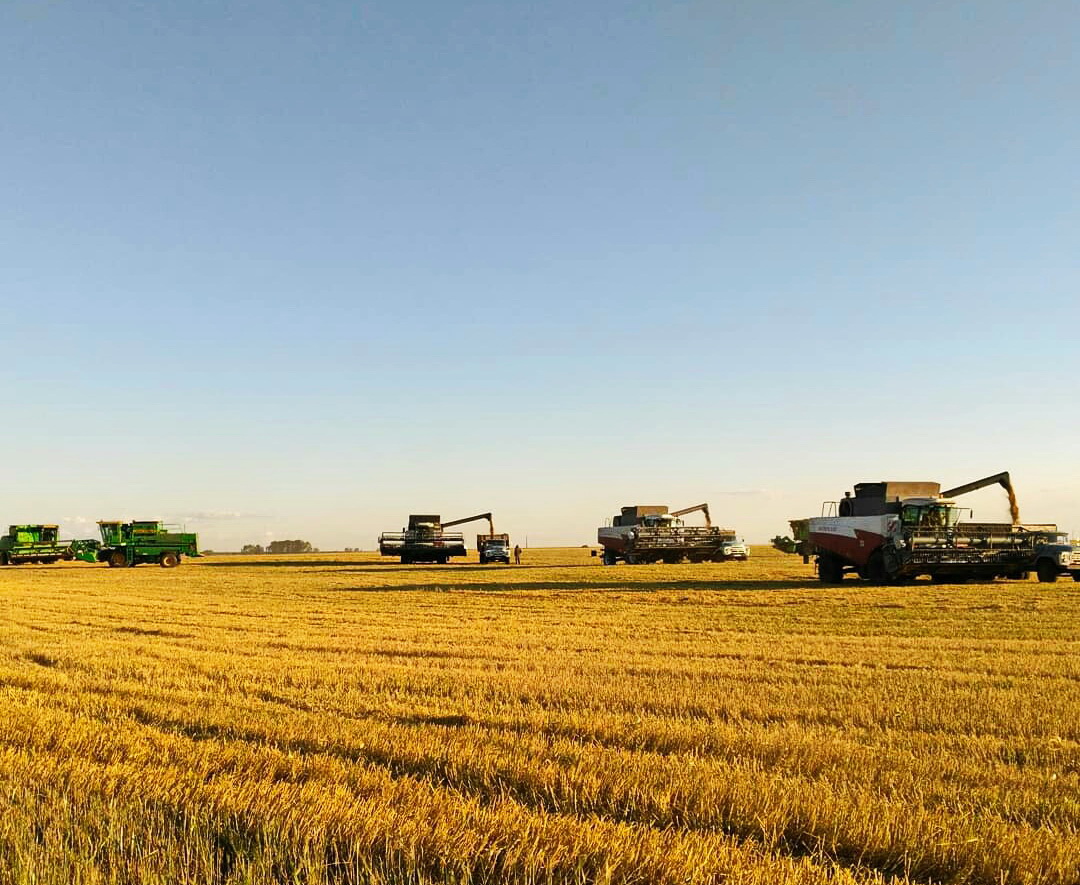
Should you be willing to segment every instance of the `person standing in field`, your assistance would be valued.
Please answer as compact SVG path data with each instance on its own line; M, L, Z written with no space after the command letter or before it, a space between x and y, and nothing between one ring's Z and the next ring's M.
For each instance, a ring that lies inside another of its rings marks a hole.
M519 544L516 544L513 552L514 556L515 564L520 564L521 560L521 555L522 549Z

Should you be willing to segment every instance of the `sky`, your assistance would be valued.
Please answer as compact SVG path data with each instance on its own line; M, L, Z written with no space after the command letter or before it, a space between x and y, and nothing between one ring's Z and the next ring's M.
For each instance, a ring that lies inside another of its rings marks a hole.
M596 543L595 529L626 503L710 504L716 520L761 543L862 480L927 479L950 485L1009 469L1024 518L1080 532L1080 178L1080 56L1074 50L1080 6L1050 2L563 2L296 2L9 0L0 6L0 360L2 523L59 521L73 537L93 537L97 518L161 518L186 524L212 550L298 537L324 549L374 548L379 531L400 529L410 511L457 517L492 509L497 528L532 546ZM998 488L972 495L977 518L1006 518L1005 495Z

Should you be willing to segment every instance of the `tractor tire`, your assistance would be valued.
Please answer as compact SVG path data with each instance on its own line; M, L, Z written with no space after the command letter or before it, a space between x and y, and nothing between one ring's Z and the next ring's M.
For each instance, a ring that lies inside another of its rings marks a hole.
M180 558L177 553L170 551L166 551L161 554L159 558L159 563L162 568L172 568L177 567L180 563Z
M0 553L0 566L8 566L12 564L8 552L3 552L5 553Z
M630 553L626 553L624 556L624 560L626 564L631 565L638 564L640 560L636 554Z
M1057 581L1058 577L1058 565L1047 559L1042 559L1037 563L1036 570L1038 581L1042 583L1053 583Z
M842 582L843 578L843 562L836 557L829 554L820 554L818 558L818 573L819 579L822 583L831 584L837 584Z
M120 550L114 550L109 555L107 560L109 568L122 568L128 566L127 558L124 552Z
M616 554L612 551L605 549L602 555L602 564L606 566L612 566L616 565L618 560Z
M1072 575L1074 581L1080 583L1080 572L1073 572Z

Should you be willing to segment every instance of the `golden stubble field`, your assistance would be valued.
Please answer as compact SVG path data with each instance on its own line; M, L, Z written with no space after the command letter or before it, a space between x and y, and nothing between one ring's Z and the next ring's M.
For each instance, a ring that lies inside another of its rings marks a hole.
M798 558L755 547L752 563L603 568L582 549L527 551L523 566L403 566L366 554L208 558L173 570L67 565L0 569L0 883L585 883L819 883L872 882L1077 883L1080 873L1080 583L821 587Z

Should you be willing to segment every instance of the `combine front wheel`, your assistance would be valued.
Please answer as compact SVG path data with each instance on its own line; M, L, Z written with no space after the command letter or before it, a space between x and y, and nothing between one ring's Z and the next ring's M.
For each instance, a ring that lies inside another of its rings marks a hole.
M121 550L114 550L109 556L107 561L110 568L119 568L126 567L128 564L125 553Z
M612 550L604 549L602 557L602 563L606 566L613 566L617 564L617 556Z
M869 558L866 565L866 577L869 582L876 584L884 584L890 582L890 575L887 568L884 553L880 550L876 550Z

